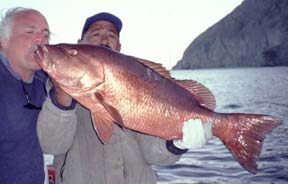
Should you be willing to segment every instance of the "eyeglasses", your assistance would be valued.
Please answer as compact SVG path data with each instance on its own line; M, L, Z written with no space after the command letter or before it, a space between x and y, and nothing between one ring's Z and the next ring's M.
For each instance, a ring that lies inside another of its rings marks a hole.
M42 108L42 106L38 106L34 105L31 103L31 99L24 86L24 84L23 80L21 80L22 86L22 88L24 92L27 102L28 103L24 105L25 108L30 109L37 110L41 110ZM46 91L45 92L46 94Z

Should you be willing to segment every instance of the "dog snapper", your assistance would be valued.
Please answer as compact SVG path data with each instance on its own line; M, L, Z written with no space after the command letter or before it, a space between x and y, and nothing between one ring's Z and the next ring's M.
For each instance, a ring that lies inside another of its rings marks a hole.
M62 89L69 94L82 105L90 110L94 127L100 139L103 143L107 142L112 135L113 125L115 123L123 127L135 130L144 133L156 136L169 140L182 138L182 129L184 122L190 119L200 119L203 123L208 122L212 122L212 133L221 140L239 163L247 170L253 173L257 173L257 166L256 162L259 158L261 152L262 144L266 134L270 132L280 124L280 119L270 116L258 114L222 113L218 113L213 111L215 107L215 99L212 93L205 87L196 81L190 80L177 80L172 78L167 70L164 69L160 64L115 52L107 48L89 45L60 44L56 45L48 45L38 48L35 53L35 57L38 61L43 70L47 72L50 77L57 81Z

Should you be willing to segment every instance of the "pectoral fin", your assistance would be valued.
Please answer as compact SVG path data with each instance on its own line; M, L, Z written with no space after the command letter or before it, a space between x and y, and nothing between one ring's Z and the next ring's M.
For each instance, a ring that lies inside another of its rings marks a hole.
M118 110L113 107L107 103L105 101L100 93L95 93L94 96L96 99L97 103L96 108L94 108L92 112L91 110L91 115L94 127L98 136L99 136L100 141L104 143L108 142L112 135L113 129L113 124L115 123L121 125L122 127L124 126L121 115L119 114Z
M103 106L113 119L114 122L119 125L123 127L124 127L124 126L121 115L119 113L117 109L105 102L104 98L103 97L100 93L96 93L94 94L97 99L99 102L99 103L103 105Z
M111 137L112 135L113 129L113 125L114 123L110 117L110 116L105 115L105 113L103 113L91 112L91 115L94 128L98 136L102 143L107 143Z

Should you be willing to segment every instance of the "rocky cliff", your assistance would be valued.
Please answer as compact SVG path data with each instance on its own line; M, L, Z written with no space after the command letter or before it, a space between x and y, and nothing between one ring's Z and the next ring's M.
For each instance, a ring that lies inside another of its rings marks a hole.
M193 69L198 68L243 67L274 66L284 65L288 66L288 0L244 0L236 9L196 38L188 47L185 51L182 58L172 69Z

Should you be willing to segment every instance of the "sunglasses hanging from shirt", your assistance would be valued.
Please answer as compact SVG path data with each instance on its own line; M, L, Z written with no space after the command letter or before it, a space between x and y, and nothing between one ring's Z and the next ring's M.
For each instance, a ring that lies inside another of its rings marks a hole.
M33 105L31 102L31 99L28 93L25 88L23 80L21 80L22 86L22 88L24 92L26 98L27 104L24 105L24 107L28 109L41 110L42 108L42 106L38 107L40 106Z

